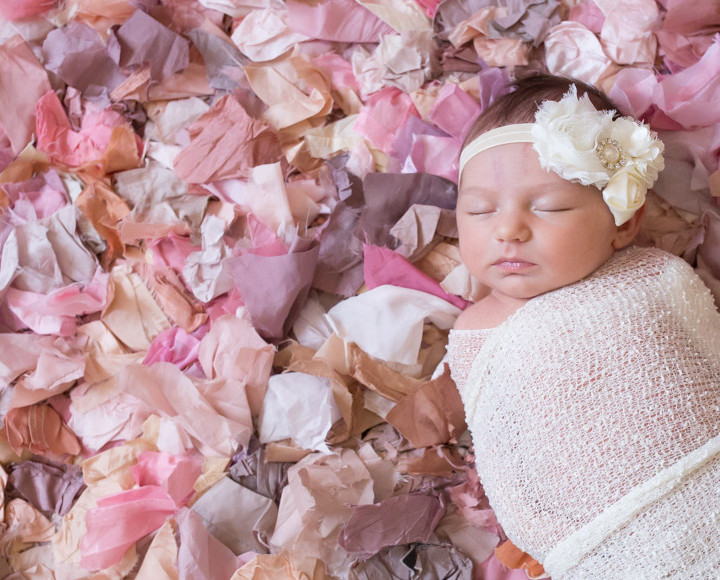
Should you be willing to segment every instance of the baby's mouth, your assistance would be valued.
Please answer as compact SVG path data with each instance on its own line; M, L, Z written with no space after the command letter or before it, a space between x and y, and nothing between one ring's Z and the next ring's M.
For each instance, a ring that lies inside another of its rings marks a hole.
M512 272L521 272L529 269L535 266L537 264L518 258L502 258L493 263L493 266L497 267L505 271Z

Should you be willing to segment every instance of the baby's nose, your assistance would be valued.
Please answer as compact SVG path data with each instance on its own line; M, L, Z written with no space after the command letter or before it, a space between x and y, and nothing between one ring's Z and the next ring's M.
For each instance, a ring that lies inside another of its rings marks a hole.
M513 212L498 216L498 221L496 229L496 236L499 241L510 242L525 242L529 240L531 234L530 229L527 223L520 214Z

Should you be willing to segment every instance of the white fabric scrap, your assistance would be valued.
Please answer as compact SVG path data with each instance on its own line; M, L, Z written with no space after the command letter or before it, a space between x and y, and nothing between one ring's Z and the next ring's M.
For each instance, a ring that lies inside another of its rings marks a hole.
M168 145L188 145L190 140L186 128L209 110L210 106L202 100L196 97L173 100L166 103L162 108L157 110L150 105L147 112L152 121L146 125L145 137L149 140L153 139Z
M255 10L246 16L233 32L231 39L243 54L253 61L258 62L270 61L280 56L292 48L298 43L310 40L309 36L291 30L288 26L288 10L267 8L263 10Z
M293 333L299 344L313 349L318 350L332 334L332 329L327 319L325 310L317 298L311 296L307 301L298 316L293 326Z
M231 257L231 250L223 240L225 228L225 222L216 216L208 215L203 221L201 228L202 240L202 250L189 255L183 270L183 276L193 293L200 301L207 302L233 288L232 277L225 264L227 258Z
M347 299L334 306L328 313L328 319L336 335L345 341L355 343L368 354L381 360L408 365L413 365L417 363L423 332L423 325L427 320L443 330L451 328L461 310L443 299L421 291L389 285L382 285L372 290Z
M68 205L47 218L18 225L6 242L3 251L2 269L0 276L3 284L14 277L13 286L21 290L26 290L45 294L75 282L89 282L93 277L97 268L97 259L85 247L76 234L76 221L75 206Z
M270 377L266 394L260 416L259 438L262 443L277 441L290 438L302 448L329 453L329 449L325 442L327 433L335 421L342 417L334 401L330 379L298 372L290 372Z

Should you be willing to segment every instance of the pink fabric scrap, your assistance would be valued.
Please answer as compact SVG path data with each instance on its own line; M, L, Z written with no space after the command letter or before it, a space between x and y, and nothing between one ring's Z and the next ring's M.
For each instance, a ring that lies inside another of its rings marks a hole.
M613 67L617 67L605 52L601 43L596 35L579 22L565 21L552 28L545 41L546 54L545 59L546 65L550 73L574 77L593 84L598 84L601 79L613 72Z
M228 315L235 315L237 309L244 306L244 302L241 294L236 288L232 288L229 292L214 299L207 303L206 310L213 324L218 318Z
M72 336L77 328L78 316L99 312L107 305L109 275L99 270L88 284L72 284L46 294L9 288L5 297L7 306L21 324L21 328L28 328L39 334L49 334L61 336Z
M623 65L646 66L653 66L657 53L657 40L653 32L661 25L661 21L656 0L595 0L596 4L604 11L606 17L600 37L604 51L614 62Z
M460 151L462 147L462 141L454 137L449 137L430 135L419 135L414 138L410 154L403 167L403 173L425 173L441 177L453 183L457 183L459 170L458 161Z
M415 0L415 3L419 5L423 10L426 15L430 18L434 18L437 12L439 6L442 0Z
M478 72L479 90L479 99L481 110L485 110L489 106L500 96L509 92L509 77L505 69L491 68L486 68Z
M568 19L582 24L588 29L596 34L600 34L605 18L604 14L593 0L585 0L571 7Z
M353 0L324 0L311 4L297 0L287 0L286 4L288 9L288 26L291 30L315 39L329 41L358 43L379 42L383 35L394 33L393 29L368 10Z
M528 580L528 576L524 569L509 569L500 562L494 554L482 564L480 570L481 578L484 580Z
M180 455L160 452L144 451L138 457L137 463L130 468L136 481L140 487L147 486L157 486L163 489L173 500L178 507L184 506L194 492L193 485L202 473L202 458L196 454L190 454Z
M662 111L672 119L686 128L707 126L720 122L720 37L716 36L714 42L700 60L694 65L678 73L664 77L654 89L654 100Z
M162 332L155 337L152 342L142 363L148 366L158 362L169 362L177 366L182 369L187 367L197 360L200 339L192 334L188 334L184 329L177 327L172 327Z
M662 22L662 27L655 31L661 50L664 62L671 72L675 73L693 65L698 61L711 45L720 25L720 14L716 2L703 2L699 3L693 0L666 0L661 2L667 11Z
M0 171L2 171L14 160L15 156L10 140L0 122ZM34 113L34 104L33 106L33 115ZM32 124L34 125L34 120Z
M388 161L388 172L394 173L405 172L409 172L408 165L408 161L411 156L416 140L421 136L427 136L444 138L448 137L447 133L436 126L423 120L418 117L410 116L404 126L399 129L392 144L392 148ZM437 168L441 170L445 168Z
M182 236L175 233L169 233L168 235L152 239L147 241L147 245L152 251L153 260L155 265L159 267L168 267L173 269L178 272L182 272L187 258L190 254L199 250L199 247L194 244L188 237Z
M253 429L251 416L247 401L245 385L236 380L221 378L210 380L192 377L182 373L177 367L168 363L160 362L148 367L138 364L123 366L116 377L119 393L123 398L134 399L140 402L133 411L133 419L140 423L153 413L169 421L192 438L193 444L205 456L219 457L232 455L239 445L247 445Z
M38 100L36 107L37 148L50 156L53 160L72 167L76 167L99 160L109 145L113 130L118 127L129 128L129 124L122 115L110 109L97 113L89 113L83 119L83 125L80 131L74 131L59 99L53 91L49 91ZM142 150L140 138L136 135L138 151Z
M481 108L478 102L466 92L454 83L448 82L441 89L428 117L430 121L452 136L462 141L470 127L481 113Z
M287 243L261 221L253 214L248 214L247 219L248 230L253 247L249 252L253 254L264 256L278 256L287 254L289 250Z
M440 284L411 264L407 259L387 248L366 244L364 248L364 261L365 283L369 290L382 285L387 284L423 291L443 299L463 310L471 303L460 297L449 294L443 290Z
M29 19L39 16L51 10L56 4L58 0L12 0L14 1L0 2L0 15L4 20L15 21Z
M18 34L0 45L0 76L3 80L0 84L0 126L11 144L14 154L18 154L30 143L35 132L35 102L52 88L48 79L47 72L26 42ZM0 2L0 10L13 12L11 7L21 3Z
M229 267L236 286L239 290L251 319L258 332L264 339L280 338L291 325L308 295L313 280L319 252L319 245L308 249L289 253L284 255L268 256L246 253L241 256L228 259Z
M327 52L314 57L311 61L314 66L326 73L330 80L333 87L342 89L345 88L359 90L359 85L354 75L351 63L340 55Z
M256 416L259 412L262 405L269 378L271 374L275 348L263 340L245 317L225 315L214 320L212 326L199 345L198 359L204 373L209 378L223 377L235 379L246 385L246 392L251 413Z
M204 183L234 178L246 178L250 175L251 169L257 165L277 162L282 154L276 135L268 126L250 116L236 99L229 95L225 95L216 101L211 109L188 128L191 144L180 151L174 161L174 168L177 175L190 183Z
M624 68L615 77L615 82L607 94L618 106L622 114L629 115L639 119L653 106L653 94L658 83L657 75L652 70L636 68Z
M81 542L81 565L88 570L105 569L119 562L127 550L140 539L159 528L167 518L177 510L176 504L164 489L156 485L148 485L107 496L98 500L97 508L90 509L86 515L87 532Z
M32 205L39 220L50 216L70 202L66 189L56 170L52 169L44 173L36 175L26 181L3 184L3 189L10 199L14 202L20 199L28 200Z
M365 138L376 147L382 151L389 152L398 130L407 123L410 116L420 116L409 95L394 87L387 87L370 96L365 105L358 115L354 125L354 130Z

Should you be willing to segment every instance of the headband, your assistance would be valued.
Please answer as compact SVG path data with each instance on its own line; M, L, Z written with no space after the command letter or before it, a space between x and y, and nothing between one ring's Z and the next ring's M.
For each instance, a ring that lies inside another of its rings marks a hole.
M545 101L537 110L534 123L506 125L479 135L462 150L459 161L459 177L468 162L479 153L501 145L517 143L532 143L542 168L553 171L564 179L586 185L593 185L602 191L603 198L614 217L617 227L628 221L645 202L647 190L653 185L664 166L663 153L664 145L647 125L628 117L613 118L616 111L598 111L585 93L578 99L576 86L572 85L560 101Z
M522 143L530 143L534 142L531 131L533 124L529 123L527 124L516 124L508 125L493 129L478 136L472 141L462 150L459 161L459 169L460 175L468 161L478 154L488 149L505 144Z

